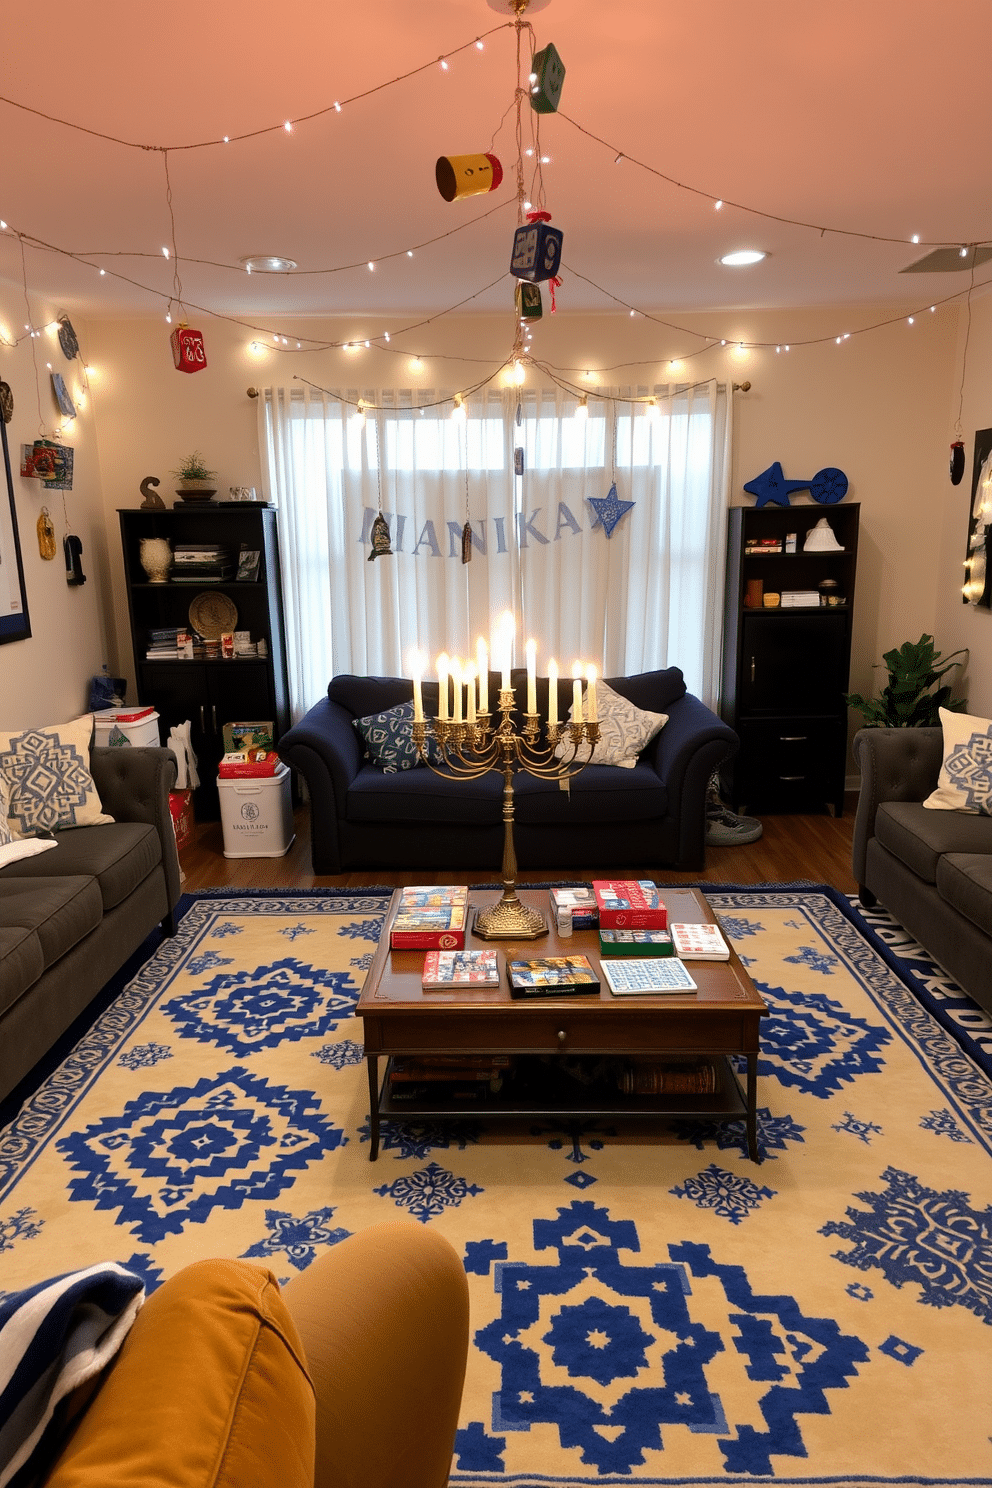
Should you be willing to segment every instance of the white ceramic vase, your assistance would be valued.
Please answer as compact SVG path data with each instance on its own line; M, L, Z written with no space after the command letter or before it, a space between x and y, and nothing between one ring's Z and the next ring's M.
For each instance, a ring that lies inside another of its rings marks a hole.
M140 560L151 584L165 584L168 580L168 576L172 563L172 551L167 538L141 538L140 545Z

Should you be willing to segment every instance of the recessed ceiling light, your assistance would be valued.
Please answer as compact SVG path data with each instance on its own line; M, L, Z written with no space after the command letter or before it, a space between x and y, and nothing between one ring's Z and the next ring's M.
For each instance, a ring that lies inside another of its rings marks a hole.
M769 256L765 251L753 249L743 249L722 255L719 260L722 265L729 266L744 266L754 264Z
M298 267L296 261L289 258L273 255L259 255L244 258L240 261L243 267L251 272L268 272L277 273L288 272Z

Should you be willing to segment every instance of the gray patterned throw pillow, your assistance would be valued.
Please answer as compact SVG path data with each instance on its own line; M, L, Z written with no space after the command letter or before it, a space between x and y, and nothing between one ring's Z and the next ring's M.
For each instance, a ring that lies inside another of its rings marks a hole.
M70 723L0 733L0 771L4 778L9 826L14 839L32 835L41 830L108 823L114 819L103 812L98 792L89 770L89 749L93 726L92 715L86 715Z

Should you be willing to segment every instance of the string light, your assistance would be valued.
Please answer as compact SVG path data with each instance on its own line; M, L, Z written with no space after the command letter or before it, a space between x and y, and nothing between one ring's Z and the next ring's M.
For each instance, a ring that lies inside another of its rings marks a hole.
M588 396L584 395L580 398L576 412L575 417L579 419L587 420L589 415L588 404Z
M285 131L291 133L293 128L292 122L290 120L286 120L283 127L284 127Z
M450 68L446 59L442 58L440 61L440 67L443 72L447 72Z
M718 211L722 209L723 205L723 199L718 199L714 204L714 209Z
M913 234L910 241L914 244L918 244L920 240L919 234Z
M162 254L165 259L169 259L170 255L168 247L164 246L162 248Z

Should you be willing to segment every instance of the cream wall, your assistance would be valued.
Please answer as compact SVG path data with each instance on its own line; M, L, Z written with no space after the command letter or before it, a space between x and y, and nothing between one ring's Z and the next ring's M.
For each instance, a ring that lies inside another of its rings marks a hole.
M714 376L753 384L735 397L734 502L748 502L741 485L777 458L790 478L808 477L827 464L844 468L863 513L851 688L865 692L873 687L871 664L890 646L938 629L936 619L951 557L949 532L938 564L934 513L947 505L948 410L957 350L957 311L948 308L835 344L834 335L896 314L891 307L843 311L756 313L734 310L683 320L704 332L735 340L790 341L791 351L712 349L670 374L666 359L694 345L688 335L628 316L569 314L567 304L537 327L533 352L579 382L582 370L594 369L602 384L641 385ZM512 328L510 316L447 317L386 350L250 353L250 332L203 317L208 361L206 369L189 377L173 369L166 325L161 320L101 321L86 328L86 358L92 365L106 542L100 572L113 628L108 660L128 673L131 663L115 510L140 505L139 481L148 474L158 475L167 501L173 501L170 468L196 446L217 470L220 492L235 484L261 485L255 405L246 388L291 382L295 374L326 387L422 386L454 390L477 382L508 353ZM270 316L284 334L358 340L404 322L354 319L283 323ZM48 641L44 650L32 642L2 650L24 650L25 710L40 719L47 708L34 679L58 652ZM92 617L92 645L102 661L103 610ZM985 363L992 362L991 316L983 340ZM425 355L423 372L411 372L409 352ZM796 343L826 336L823 346Z
M940 513L940 540L935 632L939 649L946 654L965 646L970 652L965 687L970 711L987 718L992 717L992 610L962 603L961 593L971 500L975 430L992 428L992 292L974 299L969 332L966 314L962 314L951 389L947 443L956 436L953 426L959 411L962 362L967 334L966 379L961 420L967 458L966 470L960 486L952 487L946 478L941 480L934 504L934 514Z
M53 396L48 362L62 374L74 398L83 384L81 362L66 362L55 335L45 331L34 341L29 337L13 348L8 343L25 322L23 291L0 282L0 376L12 389L16 407L7 431L32 637L0 646L0 731L64 721L86 710L91 676L100 672L103 662L113 663L118 652L112 609L107 525L96 438L93 400L88 398L64 439L74 450L74 480L71 492L46 491L38 480L19 476L20 445L35 441L43 424L46 437L63 422ZM85 586L68 587L62 545L68 517L68 529L81 539ZM56 557L49 562L40 557L36 526L42 507L47 505L56 532ZM51 323L59 308L31 298L31 316L37 324ZM87 327L74 322L81 347L87 348Z

